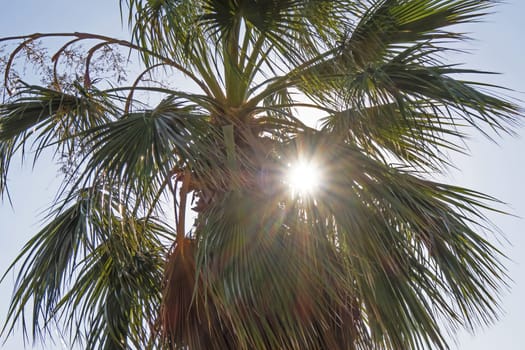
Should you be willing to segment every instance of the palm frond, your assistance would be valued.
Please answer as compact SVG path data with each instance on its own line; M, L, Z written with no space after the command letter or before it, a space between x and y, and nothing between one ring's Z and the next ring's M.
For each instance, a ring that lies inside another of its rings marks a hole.
M203 138L208 129L205 116L196 112L192 106L184 106L183 102L171 97L162 101L154 110L132 112L112 122L86 130L82 136L88 146L88 150L84 170L78 169L81 173L80 177L86 181L98 178L104 178L115 186L119 186L122 190L143 198L145 202L149 202L148 194L156 194L164 182L178 173L180 169L192 165L185 160L190 159L196 159L198 154L203 152L203 146L195 136L200 134Z
M21 263L15 287L15 291L3 332L11 333L17 320L22 320L24 334L27 327L25 314L27 307L31 306L31 325L33 337L44 335L55 324L63 324L74 342L84 343L87 349L120 349L129 344L139 347L145 346L151 339L151 328L155 323L160 297L163 261L166 249L159 239L170 239L174 237L172 231L151 217L149 221L131 218L111 192L93 188L80 190L76 197L59 206L56 212L51 213L52 219L34 238L30 240L10 267L8 273Z
M465 152L464 141L473 128L487 135L513 133L522 118L519 106L499 95L503 89L468 79L489 74L448 62L449 43L466 39L456 25L478 21L493 7L494 1L422 0L327 1L323 0L153 0L120 0L121 12L132 29L132 42L89 33L52 33L3 38L0 42L22 40L7 59L6 77L24 47L43 37L69 40L55 53L54 62L73 44L85 39L95 41L82 60L87 68L83 87L76 83L67 91L20 84L21 90L0 106L0 191L6 194L9 167L15 155L33 152L36 161L47 149L68 162L61 187L44 226L26 245L7 272L19 270L3 333L9 336L20 323L25 335L46 336L54 324L74 343L89 349L409 349L449 349L449 332L489 324L499 317L499 293L506 284L505 256L484 234L496 231L485 215L501 205L496 199L472 190L429 180L428 175L448 168L447 152ZM138 51L142 71L131 86L112 85L89 79L89 65L96 51L111 44ZM315 193L293 194L286 179L292 163L303 158L317 164L323 178ZM302 113L323 119L320 128L308 127ZM174 86L170 80L183 74L191 84Z
M55 148L55 154L83 154L82 146L75 137L79 133L108 121L117 108L112 105L99 96L95 96L89 92L79 88L79 95L73 95L50 89L34 86L28 86L13 97L13 101L0 106L0 154L2 158L0 172L0 189L4 190L6 186L5 182L12 157L18 150L25 154L25 149L30 141L34 142L35 161L44 150L51 147Z
M373 1L373 5L365 8L358 23L345 44L344 50L350 54L359 66L365 66L369 63L382 59L387 51L398 45L403 45L426 41L455 40L465 38L461 33L447 31L448 27L459 24L474 21L482 17L494 4L489 1L445 1L423 0L408 1L396 0Z
M416 111L404 110L403 113L393 104L376 107L360 109L353 109L339 112L324 118L323 127L339 137L345 138L351 143L366 151L371 156L384 161L394 155L398 160L417 167L427 167L433 170L440 170L444 164L448 166L446 150L464 152L463 148L452 140L452 136L460 139L464 135L456 129L456 125L440 120L432 114Z
M108 222L112 231L100 244L87 255L77 271L79 276L57 306L57 310L63 318L66 326L78 341L85 344L85 349L123 349L132 346L136 348L148 348L157 341L154 330L161 297L162 271L166 249L158 239L159 235L172 238L173 234L159 223L126 217L113 217L113 222ZM103 228L108 233L108 227Z
M92 228L95 217L93 210L93 201L100 200L87 189L78 193L69 203L65 203L60 206L65 209L53 213L51 221L25 245L21 252L3 276L4 280L8 273L14 270L18 263L22 263L15 285L15 290L4 329L9 325L8 333L12 332L16 321L21 318L24 332L26 333L26 323L24 313L26 306L32 302L32 332L33 336L39 335L46 327L47 322L54 317L56 306L63 294L63 289L67 287L71 281L73 271L83 257L96 243L100 238L97 231Z

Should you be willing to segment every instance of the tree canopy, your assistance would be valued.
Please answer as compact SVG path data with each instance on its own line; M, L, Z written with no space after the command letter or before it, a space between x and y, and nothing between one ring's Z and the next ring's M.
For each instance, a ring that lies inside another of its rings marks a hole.
M53 326L85 349L448 349L450 338L460 327L472 330L497 319L499 294L507 279L503 254L486 236L494 230L485 213L497 209L498 200L477 191L432 180L451 166L448 153L466 152L465 140L473 131L491 137L512 133L521 120L520 107L501 95L502 88L473 80L487 73L446 60L466 37L459 26L480 20L490 12L496 1L460 0L121 0L121 14L130 27L130 40L89 33L38 33L0 39L11 49L1 64L7 98L0 106L0 193L8 200L8 168L15 159L52 152L61 169L62 185L49 211L48 220L26 245L8 270L18 274L3 333L7 337L19 323L32 338L49 337ZM42 71L42 84L27 83L15 65L22 56ZM42 47L46 39L62 40L47 62ZM304 192L294 184L316 172L318 182ZM137 59L142 70L128 81L127 58ZM295 169L301 169L294 178L288 174Z

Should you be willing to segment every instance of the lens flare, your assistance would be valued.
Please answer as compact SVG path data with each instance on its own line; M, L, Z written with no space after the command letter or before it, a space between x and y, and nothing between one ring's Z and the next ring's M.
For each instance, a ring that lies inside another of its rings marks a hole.
M289 165L289 169L287 175L286 182L290 187L293 195L304 195L313 194L317 190L320 185L320 175L318 167L314 163L310 161L305 161L303 160L296 163Z

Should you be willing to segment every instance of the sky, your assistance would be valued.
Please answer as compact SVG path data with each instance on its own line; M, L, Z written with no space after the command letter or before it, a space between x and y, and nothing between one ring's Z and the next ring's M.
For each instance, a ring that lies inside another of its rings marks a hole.
M495 143L474 134L468 144L470 151L470 156L455 156L454 161L457 167L446 176L446 182L465 186L495 196L507 205L500 207L514 216L489 214L490 219L501 229L506 239L499 246L510 259L506 263L511 278L510 289L502 294L502 316L497 323L474 334L460 332L453 350L492 350L496 348L508 350L523 350L523 329L525 309L525 236L522 229L525 225L525 156L525 127L518 130L515 137L505 135ZM482 22L465 28L476 39L461 46L471 52L456 59L471 68L503 73L485 77L484 81L508 87L515 92L507 92L516 98L525 100L525 22L522 17L525 12L525 0L507 0L505 4L497 7L496 12ZM98 0L85 1L79 0L0 0L0 37L38 32L91 32L127 38L120 21L118 1ZM25 242L38 231L44 209L48 207L58 184L55 168L45 161L37 164L33 171L29 161L22 166L13 163L9 183L13 201L13 208L5 201L0 203L0 272L5 271ZM15 276L9 275L0 288L0 323L3 324ZM33 349L29 343L24 346L20 330L4 343L0 343L0 349L18 350ZM68 348L58 341L55 345L46 343L46 350L62 350ZM33 348L43 349L40 345Z

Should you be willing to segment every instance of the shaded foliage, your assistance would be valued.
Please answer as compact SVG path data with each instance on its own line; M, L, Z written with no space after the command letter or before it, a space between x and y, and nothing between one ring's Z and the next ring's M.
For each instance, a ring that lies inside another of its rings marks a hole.
M463 141L472 131L492 135L513 132L521 118L519 106L497 95L498 87L468 80L468 74L486 74L443 61L451 42L464 40L456 25L479 21L495 3L490 1L426 0L325 1L185 0L121 1L121 12L131 28L130 41L87 33L50 33L0 39L15 46L2 62L6 91L13 93L0 107L0 192L7 193L9 166L17 153L30 154L36 159L49 150L65 162L62 185L44 227L29 241L7 271L19 271L3 334L9 335L19 323L35 337L48 335L55 324L73 342L91 349L447 349L450 334L463 327L471 330L494 321L498 315L499 292L507 280L502 253L484 235L494 230L484 215L498 206L498 200L473 190L428 180L449 167L448 152L465 152ZM285 180L290 164L304 160L315 163L322 173L322 182L314 193L293 194ZM64 76L42 62L40 40L61 38L66 41L52 56L53 65L63 59L79 62ZM107 57L120 48L136 54L143 70L130 85L121 85L124 61ZM17 59L25 54L35 66L44 66L44 87L22 82L15 71ZM108 67L116 69L112 79L97 79ZM97 56L104 62L117 62L97 71L94 61ZM75 44L90 43L83 55L76 56ZM320 121L317 127L305 125L306 114Z

